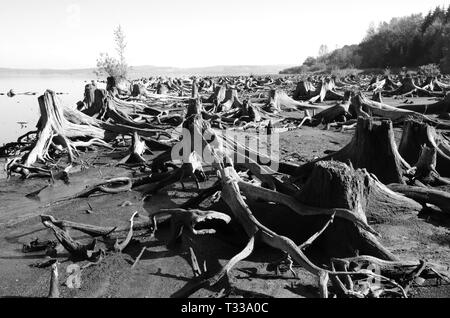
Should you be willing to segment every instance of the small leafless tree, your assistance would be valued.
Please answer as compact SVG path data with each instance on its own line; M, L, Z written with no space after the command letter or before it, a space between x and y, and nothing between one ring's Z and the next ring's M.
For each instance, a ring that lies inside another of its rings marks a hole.
M129 70L129 67L126 62L125 55L125 50L127 46L126 38L122 28L120 25L114 30L114 39L116 52L118 56L118 59L109 55L108 53L101 53L99 58L97 60L97 69L95 72L98 76L105 75L112 76L118 78L126 78Z
M324 44L322 44L319 49L319 53L318 56L321 57L327 55L329 53L328 46Z

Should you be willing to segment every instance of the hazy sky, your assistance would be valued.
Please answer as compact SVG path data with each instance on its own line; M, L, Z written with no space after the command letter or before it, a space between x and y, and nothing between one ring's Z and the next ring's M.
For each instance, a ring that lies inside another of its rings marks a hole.
M320 44L327 44L330 49L347 44L356 44L363 38L370 23L389 20L393 17L428 11L438 5L449 6L450 0L387 0L369 1L347 0L225 0L75 0L19 0L3 1L0 11L0 67L29 68L74 68L93 67L100 52L113 52L113 30L120 23L127 35L128 45L126 54L129 64L187 67L241 64L301 64L308 55L317 55Z

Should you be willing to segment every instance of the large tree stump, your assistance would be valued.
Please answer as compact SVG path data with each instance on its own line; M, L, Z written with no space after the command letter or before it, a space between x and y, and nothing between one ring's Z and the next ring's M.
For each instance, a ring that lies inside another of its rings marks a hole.
M19 165L15 164L10 166L9 170L20 173L26 177L31 174L28 168L31 168L38 161L45 163L52 159L50 151L52 149L66 150L69 158L69 163L75 160L78 145L85 146L89 144L95 143L99 145L104 145L105 131L97 126L95 120L76 110L72 110L60 104L55 92L47 90L44 95L38 98L40 110L40 118L37 125L38 132L37 138L30 151L23 156ZM91 143L77 142L78 139L85 140L91 140Z
M367 216L368 219L392 218L396 215L400 215L418 212L422 209L421 205L412 200L390 190L365 169L355 169L343 163L334 161L323 161L315 164L311 174L296 196L299 201L309 205L328 208L332 207L345 208L356 211L361 215Z
M332 154L301 166L295 171L293 175L299 177L305 177L311 172L315 162L330 160L340 161L345 163L350 162L354 168L364 168L369 172L374 174L383 184L396 183L404 183L404 173L412 167L400 156L394 138L392 122L388 120L384 120L380 123L376 123L370 118L363 118L359 116L355 134L351 142L346 146L340 150Z
M335 86L333 81L331 79L327 78L322 80L321 85L319 89L319 93L315 96L308 100L313 103L318 102L322 102L326 100L343 100L344 96L334 91Z
M419 159L422 150L422 146L425 146L436 149L436 170L442 177L450 177L450 148L448 142L443 137L438 134L434 128L426 124L412 120L405 123L401 140L398 148L400 154L409 164L414 165Z
M95 97L94 95L95 91L97 88L95 84L88 84L85 86L84 97L83 102L80 102L78 109L78 110L83 111L83 110L91 107L94 102Z
M226 89L224 99L218 104L217 111L220 112L226 112L234 108L241 108L242 104L242 103L239 99L238 93L236 89Z
M364 169L355 169L341 162L329 161L315 163L311 174L301 189L296 195L296 199L304 204L311 206L323 208L341 208L350 210L360 217L377 223L418 212L423 208L420 204L412 200L390 190ZM324 255L332 255L338 251L341 255L358 251L362 254L375 256L386 260L394 256L381 246L372 234L356 227L353 223L336 217L334 224L319 238L317 243L323 250Z
M358 252L369 255L373 255L385 259L396 258L383 247L372 234L373 230L367 225L366 214L371 219L381 220L397 217L413 211L420 211L422 206L414 201L392 191L372 177L364 170L354 170L342 163L334 162L322 162L317 164L309 180L294 197L258 187L242 181L238 182L240 190L249 201L249 205L255 216L261 223L282 235L289 237L297 242L303 242L325 224L327 216L335 215L334 221L322 235L323 241L319 239L314 243L316 256L325 262L335 255L352 255ZM258 202L273 202L270 208ZM282 206L288 207L290 211L282 208Z
M293 99L296 100L307 100L318 94L320 90L317 90L312 83L311 84L309 77L308 79L304 81L300 81L297 85L295 90L293 94Z
M347 91L344 95L343 101L319 113L313 117L312 124L317 125L321 123L326 124L334 122L332 121L346 122L347 117L350 117L349 109L351 104L350 99L350 92Z
M108 94L106 90L102 89L98 89L94 86L90 86L92 87L86 88L90 90L84 94L88 94L89 98L87 99L85 98L85 108L81 111L88 116L102 120L107 112L107 98ZM93 95L93 101L91 99Z

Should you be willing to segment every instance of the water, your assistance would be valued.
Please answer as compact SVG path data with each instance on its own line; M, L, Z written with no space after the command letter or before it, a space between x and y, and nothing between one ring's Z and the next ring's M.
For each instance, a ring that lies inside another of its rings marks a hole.
M37 98L45 92L45 90L50 89L58 93L65 93L62 95L58 95L63 104L72 107L76 107L76 103L83 99L84 87L90 79L73 77L67 77L58 76L54 77L46 76L41 77L35 76L21 76L19 77L12 77L0 78L0 93L4 93L5 95L0 95L0 145L9 142L16 141L18 137L29 131L34 130L39 117L39 106ZM33 96L21 95L17 95L11 98L5 94L12 88L16 93L34 92L38 93ZM27 122L26 127L22 127L18 122Z

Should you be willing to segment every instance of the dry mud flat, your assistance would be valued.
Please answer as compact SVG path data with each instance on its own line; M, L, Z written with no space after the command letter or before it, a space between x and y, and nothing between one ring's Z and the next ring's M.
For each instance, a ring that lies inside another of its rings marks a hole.
M112 195L102 195L75 199L54 204L50 203L77 193L88 185L94 184L111 177L133 176L133 170L115 167L113 163L122 158L120 154L105 153L87 154L85 160L92 163L89 169L72 174L69 186L60 181L50 185L46 179L35 179L24 182L15 177L7 181L1 179L0 206L0 297L47 297L50 286L50 268L37 268L29 266L46 260L45 252L23 253L21 247L37 238L41 241L55 240L52 231L44 227L38 216L42 214L51 215L57 219L108 227L128 226L130 217L135 211L139 212L136 222L157 212L162 208L176 207L198 194L194 181L185 181L185 191L178 182L164 189L144 202L141 193L133 190ZM171 234L169 226L163 224L152 237L147 229L134 232L133 240L122 253L107 253L100 262L81 270L80 288L69 288L71 273L67 272L73 262L68 260L69 254L59 244L56 248L59 265L59 288L61 297L173 297L179 295L195 275L192 265L192 249L201 268L205 267L212 273L216 272L243 248L246 241L237 225L226 226L216 224L217 233L213 235L194 236L185 231L179 243L169 247L167 243ZM317 297L319 293L316 278L304 269L295 267L298 277L294 277L285 265L278 273L270 266L284 257L281 252L258 243L254 253L247 259L238 263L230 273L228 281L224 280L214 287L202 289L194 293L193 297L215 297L226 289L228 297ZM450 264L450 218L442 212L430 210L426 212L397 215L389 218L369 219L369 224L381 235L380 242L394 254L403 260L422 260L445 265ZM327 151L337 151L350 142L355 131L340 132L315 128L303 127L297 130L280 133L280 156L283 161L300 164L322 156ZM310 233L298 233L300 218L289 210L253 201L250 208L262 223L268 222L274 231L292 238L301 243L319 229L310 229ZM446 283L438 285L436 280L428 280L423 286L414 286L410 293L410 297L450 297L450 288ZM202 204L216 211L227 211L228 207L220 201L213 203L210 199ZM216 181L212 167L205 167L205 173L210 175L210 179L200 185L205 190ZM91 242L91 237L71 229L72 238L84 243ZM99 237L96 245L106 250L115 243L115 239L106 239ZM144 246L146 249L134 267L134 263ZM33 199L25 196L42 189ZM126 237L127 232L117 233L121 241ZM283 218L290 218L291 226L287 228ZM315 252L313 248L306 254L313 259ZM396 129L397 143L402 131ZM81 267L89 262L85 261L75 263ZM150 160L154 156L145 156Z

